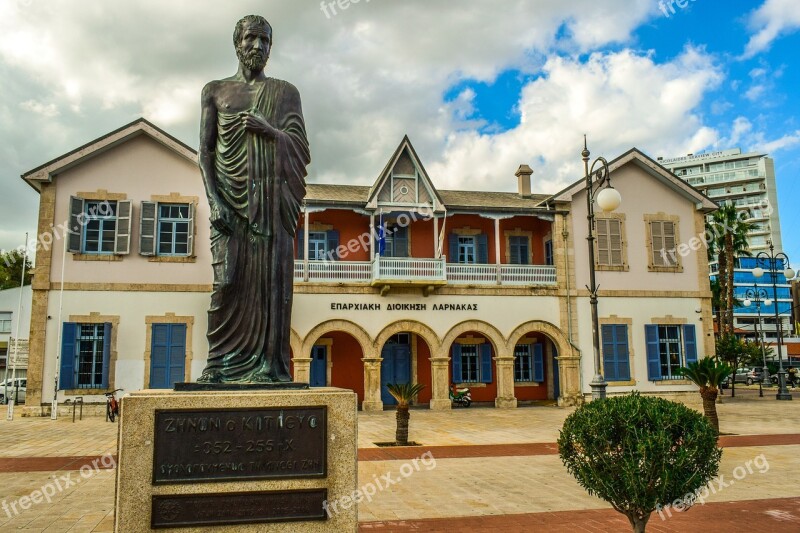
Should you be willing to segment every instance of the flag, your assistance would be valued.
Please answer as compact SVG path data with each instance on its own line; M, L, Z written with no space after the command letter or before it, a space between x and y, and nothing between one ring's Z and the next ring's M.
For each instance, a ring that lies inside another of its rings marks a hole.
M438 248L436 251L436 258L441 258L443 251L443 246L445 234L446 223L447 215L442 218L442 225L439 236L438 241Z
M385 235L385 230L382 217L382 211L380 211L379 216L378 241L378 254L383 258L385 251L386 240Z

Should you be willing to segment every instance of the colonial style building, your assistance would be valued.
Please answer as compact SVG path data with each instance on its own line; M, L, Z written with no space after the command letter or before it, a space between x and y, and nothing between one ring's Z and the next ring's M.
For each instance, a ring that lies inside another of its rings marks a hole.
M379 410L393 401L384 384L410 381L426 385L417 400L433 409L449 409L448 388L454 383L470 386L474 399L505 408L536 400L556 399L562 404L580 403L587 394L594 371L588 291L586 195L582 181L555 195L531 194L533 171L524 164L516 171L517 193L438 190L408 138L403 139L371 186L310 184L297 236L292 334L292 367L295 380L354 389L364 410ZM27 410L46 410L56 393L60 401L75 395L102 400L101 392L110 389L170 388L174 382L197 379L205 365L207 312L212 278L208 208L194 150L143 119L139 120L22 175L40 193L39 232L56 232L69 221L80 229L38 250L35 269ZM613 183L624 199L617 213L598 213L596 266L598 270L603 361L610 392L682 393L696 390L676 373L680 365L713 352L712 323L706 251L694 245L703 232L703 216L717 207L711 200L634 148L610 163Z

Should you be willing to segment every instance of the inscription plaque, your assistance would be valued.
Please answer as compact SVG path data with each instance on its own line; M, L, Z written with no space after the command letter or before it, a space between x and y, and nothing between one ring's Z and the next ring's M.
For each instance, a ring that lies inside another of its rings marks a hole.
M156 410L155 417L153 484L161 484L252 479L318 478L327 475L327 407L321 406L246 409L170 410Z
M237 493L222 493L187 495L152 495L151 529L197 526L213 526L258 523L298 521L322 521L327 519L323 504L327 497L327 489L312 489L308 490L272 491Z

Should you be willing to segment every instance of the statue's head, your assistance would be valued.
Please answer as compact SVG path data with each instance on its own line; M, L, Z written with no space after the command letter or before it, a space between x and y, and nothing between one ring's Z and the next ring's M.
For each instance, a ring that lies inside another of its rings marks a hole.
M253 71L260 71L264 69L269 58L272 42L272 27L266 19L257 15L248 15L239 20L235 28L233 39L238 59L243 66Z

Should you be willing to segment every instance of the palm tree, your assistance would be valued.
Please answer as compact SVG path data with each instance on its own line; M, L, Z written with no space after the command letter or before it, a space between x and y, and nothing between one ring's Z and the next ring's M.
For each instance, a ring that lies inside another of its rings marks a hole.
M711 357L707 357L699 361L690 363L687 367L683 367L679 370L681 374L694 383L699 386L705 415L718 434L719 432L719 421L716 409L716 401L719 391L719 387L722 382L733 370L730 366Z
M388 391L398 402L396 410L396 440L395 444L398 446L408 446L409 421L410 417L409 408L410 403L413 399L425 386L421 384L414 384L407 383L403 384L387 384Z
M747 241L748 233L757 228L755 224L744 221L733 203L723 204L713 215L711 223L707 223L707 229L712 238L709 243L708 251L710 258L716 258L719 265L719 281L721 294L720 305L720 334L733 334L733 312L736 305L734 294L734 271L737 257L752 255Z

